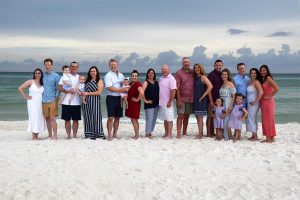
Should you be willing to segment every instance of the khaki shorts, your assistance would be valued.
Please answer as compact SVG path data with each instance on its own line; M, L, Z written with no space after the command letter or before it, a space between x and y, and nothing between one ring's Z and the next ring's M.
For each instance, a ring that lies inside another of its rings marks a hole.
M43 103L42 106L43 114L45 118L47 118L53 116L57 116L58 114L58 109L57 100L55 100L49 103Z
M189 114L187 115L192 114L194 113L194 104L192 103L188 103L182 102L182 106L181 108L177 107L177 114Z

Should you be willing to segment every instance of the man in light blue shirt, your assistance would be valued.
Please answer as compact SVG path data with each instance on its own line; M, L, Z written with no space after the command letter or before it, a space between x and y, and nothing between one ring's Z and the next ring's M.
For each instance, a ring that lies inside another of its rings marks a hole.
M43 114L46 120L47 127L49 136L52 139L56 140L57 138L57 128L56 117L58 114L58 104L57 106L59 96L58 85L60 78L60 77L57 73L53 72L53 60L49 58L44 60L44 64L46 72L43 77L43 84L44 90L42 98L43 108Z
M235 88L236 86L237 93L241 93L245 98L244 102L243 103L245 106L246 108L247 102L247 98L246 100L247 94L247 86L250 79L249 78L246 74L246 68L244 63L239 63L238 62L237 67L238 74L234 76L233 81L234 79Z

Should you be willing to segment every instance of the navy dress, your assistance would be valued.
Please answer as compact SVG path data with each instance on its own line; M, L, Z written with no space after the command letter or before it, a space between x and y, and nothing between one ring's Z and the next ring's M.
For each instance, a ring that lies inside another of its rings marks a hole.
M201 102L199 102L200 96L201 98L206 91L207 87L202 81L200 77L196 77L198 78L195 78L194 87L194 112L196 116L202 116L207 115L208 103L208 99L207 95L203 98Z

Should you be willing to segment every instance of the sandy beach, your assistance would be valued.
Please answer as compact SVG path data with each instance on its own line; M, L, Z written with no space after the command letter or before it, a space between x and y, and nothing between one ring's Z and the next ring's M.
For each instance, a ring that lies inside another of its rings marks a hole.
M27 121L0 121L0 199L144 199L296 199L300 199L300 125L296 123L282 124L276 124L278 135L276 143L270 144L247 141L243 131L241 141L235 143L223 141L218 142L210 138L199 140L194 139L196 132L196 124L189 125L190 136L180 139L165 140L161 138L163 134L163 124L156 125L155 134L156 138L152 140L142 137L136 141L130 138L133 134L133 129L130 123L121 123L119 132L122 139L110 141L83 139L83 127L80 123L79 139L65 140L64 122L59 120L58 141L45 140L37 141L31 141L31 134L26 132ZM140 132L142 136L144 124L140 124ZM46 137L48 133L44 132L40 137ZM261 138L261 129L258 134ZM172 130L174 136L176 130Z

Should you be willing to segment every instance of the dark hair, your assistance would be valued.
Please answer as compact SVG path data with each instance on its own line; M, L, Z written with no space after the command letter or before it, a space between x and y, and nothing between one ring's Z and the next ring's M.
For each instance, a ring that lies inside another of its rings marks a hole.
M67 65L63 65L62 67L62 71L63 70L67 68L69 68L69 66Z
M109 65L113 62L119 63L118 62L116 59L112 58L109 60Z
M51 65L53 65L53 60L50 58L48 58L44 60L44 64L47 62L51 62Z
M262 65L260 68L260 72L262 68L265 68L267 72L266 76L265 77L261 76L262 77L261 82L262 83L264 83L267 78L270 77L273 79L272 75L271 74L268 66L266 65Z
M214 62L214 66L217 62L221 62L222 64L223 66L223 64L222 60L218 59Z
M242 99L245 99L245 96L240 93L237 93L235 97L235 98L240 97L242 97Z
M147 70L146 76L146 80L150 79L149 78L148 76L151 70L152 72L153 70L154 75L153 79L155 82L156 78L156 74L154 69L152 68L151 68Z
M132 76L133 73L137 73L138 77L139 76L139 72L137 70L133 70L131 73Z
M222 103L221 106L223 106L224 101L221 97L217 97L215 100L215 104L217 100L220 99Z
M92 68L91 66L88 72L87 77L87 78L85 82L85 84L86 84L91 81L92 78L90 74L91 69L95 69L97 73L96 78L96 83L98 83L100 79L100 75L97 67L96 66L92 66Z
M228 81L231 81L232 83L231 73L229 69L226 68L222 70L222 74L224 72L226 72L228 77Z
M79 67L79 63L75 61L74 61L70 63L70 67L72 67L72 64L77 64L78 68Z
M238 70L239 66L244 65L245 67L245 63L239 63L237 64L237 68Z
M251 68L249 72L249 75L251 79L251 71L255 71L257 76L256 77L257 80L261 82L262 78L258 69L256 68Z
M35 72L38 71L41 73L40 84L41 85L43 85L43 73L41 69L40 68L36 68L33 73L33 79L35 79Z

